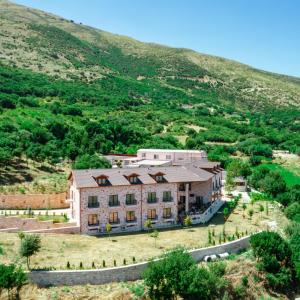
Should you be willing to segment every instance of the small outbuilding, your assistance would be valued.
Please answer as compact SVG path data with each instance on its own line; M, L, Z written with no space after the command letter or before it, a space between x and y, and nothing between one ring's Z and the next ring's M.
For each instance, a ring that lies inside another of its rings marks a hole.
M246 192L247 190L247 181L244 177L240 176L235 178L234 177L234 181L235 189L240 192Z

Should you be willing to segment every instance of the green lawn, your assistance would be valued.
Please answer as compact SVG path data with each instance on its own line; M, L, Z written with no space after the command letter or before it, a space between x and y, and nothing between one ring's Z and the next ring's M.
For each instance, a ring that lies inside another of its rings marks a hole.
M285 180L287 185L290 187L296 184L300 184L300 176L297 176L295 173L280 165L272 163L266 163L261 165L265 166L274 171L278 171L283 177Z

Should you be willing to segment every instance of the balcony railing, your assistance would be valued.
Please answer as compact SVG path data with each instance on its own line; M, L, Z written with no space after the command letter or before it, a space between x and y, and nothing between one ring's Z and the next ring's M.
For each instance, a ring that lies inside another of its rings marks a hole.
M126 205L136 205L137 204L137 200L135 199L133 200L126 200Z
M88 208L98 208L99 206L99 202L95 203L88 203Z
M99 226L99 221L95 223L88 223L88 226L91 227L95 226Z
M172 202L173 201L173 197L164 197L163 200L163 202Z
M119 218L115 220L109 220L109 223L112 224L120 224L120 219Z
M135 218L129 219L130 220L126 219L126 223L133 223L137 221L137 220L136 216Z
M170 215L163 215L163 219L168 219L172 218L172 214L168 214Z
M147 203L152 204L153 203L157 203L158 202L158 198L148 198L147 201Z
M120 204L119 200L115 201L109 201L109 203L108 203L110 207L120 206Z

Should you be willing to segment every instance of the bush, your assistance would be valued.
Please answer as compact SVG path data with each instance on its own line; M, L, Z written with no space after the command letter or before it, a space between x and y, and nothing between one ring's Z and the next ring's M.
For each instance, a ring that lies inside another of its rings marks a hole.
M296 202L293 203L289 205L289 206L285 208L284 212L287 218L288 218L295 221L300 222L300 203Z
M227 282L222 277L225 273L226 267L224 263L213 264L208 268L201 267L199 268L189 254L183 248L178 248L162 255L158 261L151 261L143 275L145 284L148 288L150 299L174 299L176 295L181 297L184 299L220 299Z
M111 165L108 160L99 156L95 154L91 155L87 154L84 154L84 155L77 157L72 167L74 168L72 169L86 169L105 168L109 168L112 166Z
M251 236L250 241L254 256L259 259L258 268L261 270L266 272L266 276L268 283L271 288L278 289L283 289L290 288L293 278L292 274L294 269L294 265L292 259L292 251L290 246L278 233L274 232L263 232Z
M0 293L2 289L7 289L9 296L12 290L12 289L16 288L17 297L22 286L26 283L27 279L26 273L24 272L22 268L17 266L13 264L8 265L0 264Z
M195 264L193 260L186 250L179 248L171 251L162 255L160 260L156 261L151 261L148 266L143 275L145 282L149 289L149 295L151 298L158 299L162 298L167 299L171 299L174 293L179 295L183 293L181 283L182 277L186 276L186 274L189 270Z

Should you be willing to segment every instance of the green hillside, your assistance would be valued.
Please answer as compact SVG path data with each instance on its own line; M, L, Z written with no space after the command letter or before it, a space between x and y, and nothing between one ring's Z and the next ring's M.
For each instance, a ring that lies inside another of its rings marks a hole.
M280 148L300 152L299 124L300 94L300 79L261 71L236 62L202 54L186 49L177 49L159 45L143 43L126 37L115 35L46 13L0 0L0 164L4 167L16 163L19 158L31 158L37 161L48 161L54 164L63 160L72 160L84 153L107 153L111 152L134 153L138 147L189 148L205 148L211 152L211 156L219 159L237 151L250 155L270 152L272 148ZM177 136L188 136L185 145L178 142ZM220 147L215 145L219 143L226 143Z

